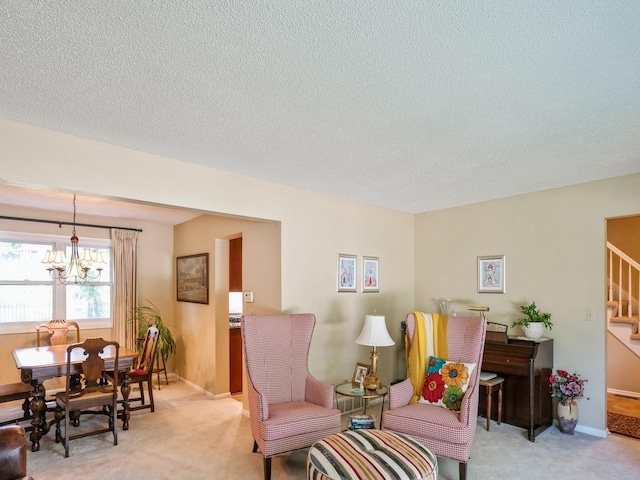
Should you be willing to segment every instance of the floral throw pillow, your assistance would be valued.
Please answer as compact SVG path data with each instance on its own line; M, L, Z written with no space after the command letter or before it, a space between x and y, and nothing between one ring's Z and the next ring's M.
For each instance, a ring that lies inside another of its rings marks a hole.
M459 411L461 406L462 399L468 387L471 375L477 364L449 361L431 356L428 361L426 375L419 401L421 403L440 406L455 411Z

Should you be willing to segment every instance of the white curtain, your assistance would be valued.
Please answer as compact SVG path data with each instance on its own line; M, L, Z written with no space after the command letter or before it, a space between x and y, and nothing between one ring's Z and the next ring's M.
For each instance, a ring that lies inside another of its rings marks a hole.
M114 338L120 345L130 349L135 349L136 331L136 325L129 321L137 300L137 245L138 231L112 228L111 233L113 248L113 263L115 294L113 317L114 323Z

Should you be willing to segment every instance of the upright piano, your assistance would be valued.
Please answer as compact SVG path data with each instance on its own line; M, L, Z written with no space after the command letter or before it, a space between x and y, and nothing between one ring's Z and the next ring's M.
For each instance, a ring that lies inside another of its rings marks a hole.
M549 380L553 367L553 339L541 339L541 341L531 341L510 337L504 342L485 341L482 370L496 373L506 379L503 385L503 422L527 429L528 433L528 439L533 442L538 435L552 425L553 421L551 390ZM486 412L486 399L481 395L479 405L480 412ZM492 413L492 417L496 418L496 413Z

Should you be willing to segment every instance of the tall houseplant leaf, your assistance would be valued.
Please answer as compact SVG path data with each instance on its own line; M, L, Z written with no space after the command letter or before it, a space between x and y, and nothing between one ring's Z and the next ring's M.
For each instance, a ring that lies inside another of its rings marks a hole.
M171 332L164 324L159 309L150 301L146 300L150 306L138 306L133 309L132 316L132 320L135 324L137 328L137 338L144 338L150 325L155 325L159 331L159 339L158 350L165 364L169 358L175 354L176 344ZM138 349L142 348L142 344L137 344Z

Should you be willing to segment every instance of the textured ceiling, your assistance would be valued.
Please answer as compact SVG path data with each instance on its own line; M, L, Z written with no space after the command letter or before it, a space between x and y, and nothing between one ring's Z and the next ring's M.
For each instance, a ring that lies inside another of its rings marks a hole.
M189 1L59 1L3 0L0 10L0 117L252 176L413 213L633 173L640 172L640 6L638 0L440 1L355 0Z

